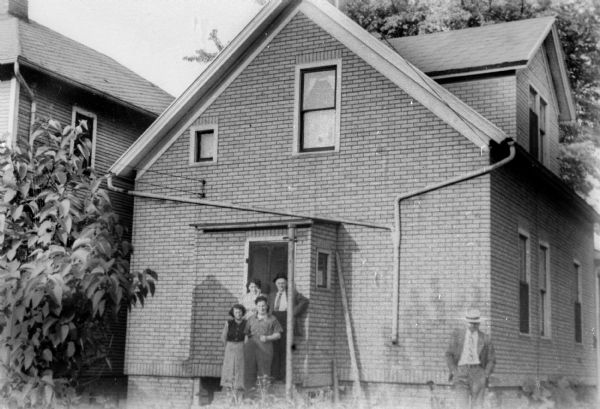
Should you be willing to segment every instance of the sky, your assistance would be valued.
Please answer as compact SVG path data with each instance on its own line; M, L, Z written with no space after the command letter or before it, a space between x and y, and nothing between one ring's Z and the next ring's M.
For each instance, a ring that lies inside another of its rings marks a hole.
M202 48L214 51L214 45L207 39L211 30L216 28L223 43L232 40L261 8L256 0L29 0L29 17L33 20L111 57L175 96L184 91L204 68L205 64L184 61L183 56L194 55L194 50Z

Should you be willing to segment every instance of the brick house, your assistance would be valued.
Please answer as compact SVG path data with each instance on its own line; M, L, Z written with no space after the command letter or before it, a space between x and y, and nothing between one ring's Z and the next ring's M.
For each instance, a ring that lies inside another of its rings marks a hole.
M151 267L159 272L160 283L155 297L129 317L126 355L129 395L138 401L166 399L176 406L189 407L200 378L219 377L223 351L218 337L230 305L239 297L248 279L259 275L267 284L276 272L287 271L288 225L296 229L294 272L296 288L311 300L294 355L294 382L307 388L332 384L331 360L336 359L341 381L353 380L337 270L344 275L359 372L372 401L393 395L407 405L430 404L429 380L439 387L435 393L446 393L448 385L444 354L450 330L461 324L462 313L472 305L480 307L499 354L493 386L513 389L527 379L560 374L594 386L596 363L593 341L596 307L593 267L593 224L599 216L558 179L558 123L574 120L573 104L553 17L381 42L323 0L271 1L183 94L165 111L110 169L118 178L135 176L133 238L136 251L131 265L136 269Z
M0 0L0 137L4 143L14 147L16 135L29 135L33 120L51 118L59 121L63 126L87 119L93 146L91 163L100 175L105 174L110 166L156 118L173 100L172 96L107 56L102 54L29 19L27 0ZM131 225L133 201L124 194L111 193L112 202L125 225ZM123 374L124 326L121 334L115 338L111 355L113 367L112 373ZM133 180L121 179L122 186L132 186Z

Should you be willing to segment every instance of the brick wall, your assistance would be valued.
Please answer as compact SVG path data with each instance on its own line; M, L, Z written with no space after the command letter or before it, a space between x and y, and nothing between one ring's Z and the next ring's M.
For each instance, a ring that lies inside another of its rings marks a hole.
M530 167L520 161L493 176L492 189L492 303L493 337L498 356L497 375L504 385L519 385L524 378L564 375L590 383L594 383L596 363L595 354L592 344L592 332L595 326L595 284L593 272L593 225L577 214L574 203L565 199L557 200L559 194L539 180L526 181L521 175L527 173L535 177L536 172ZM526 335L519 334L519 270L518 241L519 227L529 233L531 274L530 289L530 334ZM540 241L545 241L550 245L551 305L551 336L548 340L540 336L540 289L538 251ZM580 262L583 278L583 344L576 344L574 337L574 285L573 262L576 258Z
M556 97L552 83L550 71L548 66L546 53L542 47L529 63L528 67L517 71L517 142L527 150L529 150L529 89L531 84L547 104L547 137L546 166L556 174L559 174L559 165L558 160L560 145L559 146L558 107Z
M188 166L189 138L188 129L137 182L137 189L184 195L200 191L200 180L205 179L208 199L373 221L389 225L393 219L393 199L395 195L487 164L489 158L465 139L303 16L297 16L195 122L219 124L218 164L207 166ZM489 271L489 260L481 254L486 247L485 232L490 228L486 212L488 189L484 178L405 204L402 278L400 346L389 346L391 325L392 251L390 231L343 225L338 233L338 248L346 276L359 359L366 380L382 380L389 376L408 381L443 380L443 341L437 341L423 350L421 336L448 332L456 317L456 308L464 309L467 293L444 290L459 277L478 279L482 271ZM131 315L127 366L132 374L152 359L152 343L159 342L166 352L153 369L169 376L168 363L187 359L193 284L214 270L199 259L193 266L195 234L188 224L205 221L216 222L266 219L262 215L141 200L136 202L134 267L155 266L162 278L159 292L146 308ZM295 57L318 52L342 56L342 121L339 153L292 157ZM335 303L335 342L342 374L348 379L347 347L340 301L338 293L330 295ZM227 294L236 294L244 283L239 272L232 281L224 281ZM308 367L324 379L330 375L329 362L317 364L315 359ZM309 345L320 355L329 349L322 334ZM230 273L229 256L216 258L210 250L211 262ZM207 333L194 335L209 342L216 342L221 323ZM322 325L320 315L309 313L309 333ZM317 305L331 305L331 299L310 289ZM424 247L439 254L425 260L421 252ZM328 238L315 230L313 243ZM298 268L314 269L314 259ZM161 253L156 252L156 238L161 236ZM225 249L234 246L234 241L220 242ZM209 365L219 365L220 357L216 354ZM438 210L439 214L429 220L426 216ZM464 227L461 220L474 221Z
M328 385L332 383L332 361L336 355L335 342L336 337L345 334L343 324L334 319L336 296L339 286L337 278L335 255L337 248L337 228L333 225L315 225L311 230L311 237L309 267L310 275L310 294L309 316L307 324L308 334L308 347L307 374L305 385L309 386L316 385ZM329 272L329 288L317 287L317 274L316 269L318 251L330 252ZM336 329L340 329L339 335Z
M517 93L516 86L516 81L514 73L509 72L490 77L475 77L453 82L441 82L443 86L501 129L510 137L516 138L516 97Z
M128 388L127 409L136 409L189 408L192 402L193 386L194 380L182 378L168 378L152 376L130 376L128 380Z
M135 182L138 190L194 197L205 179L207 199L389 224L393 223L393 199L397 195L489 164L488 156L305 17L298 14L196 120L195 124L218 124L218 163L209 165L189 166L189 129L184 130L160 158ZM346 284L362 380L373 382L448 383L444 354L451 329L461 324L464 310L474 305L480 308L485 318L484 329L489 332L492 315L491 270L492 229L490 176L485 176L405 201L401 208L401 240L399 345L391 345L393 272L391 232L385 230L342 224L337 230L337 245ZM212 276L219 296L204 294L201 298L217 298L222 312L244 284L241 247L244 233L200 237L189 224L264 220L278 217L236 211L141 199L136 201L134 268L154 267L160 274L159 291L143 310L136 310L130 319L127 366L129 373L184 377L191 349L201 355L193 374L218 374L221 354L217 339L224 317L216 311L206 323L194 321L194 285ZM292 156L295 62L317 59L321 56L338 56L342 59L340 152ZM325 382L330 374L329 361L312 360L312 355L325 356L330 347L326 338L330 330L323 325L333 304L333 342L342 380L351 380L347 342L339 290L329 295L314 288L312 278L298 283L314 301L308 312L309 361L298 368ZM511 136L518 132L514 107L517 94L515 77L505 76L444 85L486 113ZM313 228L299 247L297 271L307 277L314 275L315 246L332 241L333 232ZM495 233L504 239L505 231Z

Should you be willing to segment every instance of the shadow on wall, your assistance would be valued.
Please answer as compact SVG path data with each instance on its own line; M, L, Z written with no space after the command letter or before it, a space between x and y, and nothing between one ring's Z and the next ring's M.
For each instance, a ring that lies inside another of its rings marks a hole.
M215 365L220 368L222 361L223 347L220 337L225 321L231 318L228 313L232 305L238 302L238 298L213 275L208 275L205 279L194 287L192 298L192 307L190 337L190 363L195 364L201 363L211 365ZM219 376L216 372L213 376Z

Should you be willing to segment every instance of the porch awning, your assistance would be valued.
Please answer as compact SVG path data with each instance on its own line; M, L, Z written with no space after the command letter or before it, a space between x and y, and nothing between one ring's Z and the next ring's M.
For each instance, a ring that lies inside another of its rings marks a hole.
M279 228L285 228L289 226L298 227L310 227L316 222L321 223L336 224L340 224L339 222L330 220L302 219L285 219L283 220L253 221L247 222L217 223L205 223L191 224L190 226L194 227L204 233L228 231L253 230Z

